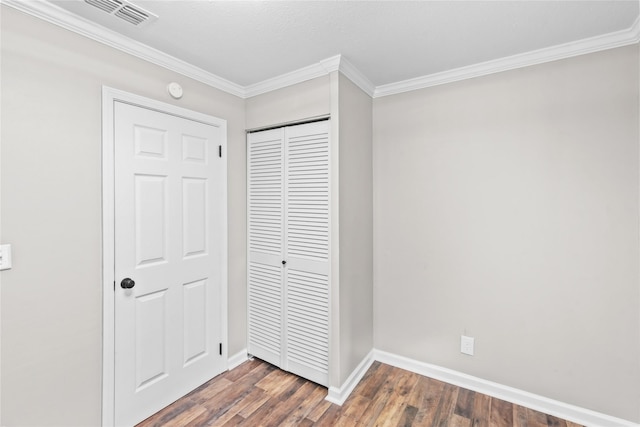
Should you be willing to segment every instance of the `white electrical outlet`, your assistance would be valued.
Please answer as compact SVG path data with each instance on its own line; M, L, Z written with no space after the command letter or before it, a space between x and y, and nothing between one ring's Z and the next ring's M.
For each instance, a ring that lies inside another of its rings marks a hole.
M462 335L461 338L461 353L473 356L474 354L474 338L472 337Z

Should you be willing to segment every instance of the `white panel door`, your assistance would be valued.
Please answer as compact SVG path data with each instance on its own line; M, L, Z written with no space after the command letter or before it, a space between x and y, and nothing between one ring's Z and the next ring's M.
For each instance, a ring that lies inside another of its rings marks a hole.
M249 353L280 367L323 385L328 385L328 365L329 243L329 121L323 121L248 134L249 273L248 277Z
M260 358L277 366L282 365L283 327L283 274L284 192L284 146L284 129L280 128L266 131L248 134L248 256L249 260L248 277L248 353Z
M286 265L284 270L286 335L284 369L323 385L328 385L329 313L329 156L329 120L288 127L285 133L285 255Z
M115 109L115 348L115 425L133 425L161 409L226 369L220 350L222 342L222 290L224 214L226 208L223 161L218 152L222 134L218 127L143 108L116 102Z

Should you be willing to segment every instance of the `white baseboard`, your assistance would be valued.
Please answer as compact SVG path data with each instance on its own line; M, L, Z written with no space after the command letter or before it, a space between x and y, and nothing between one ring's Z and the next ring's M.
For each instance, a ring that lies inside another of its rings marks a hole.
M341 387L329 387L326 400L337 405L342 405L346 400L356 386L361 380L374 361L373 355L375 350L372 350L359 364L347 379Z
M580 424L591 427L640 427L640 424L548 398L453 370L380 350L374 348L359 364L340 387L329 387L326 400L335 404L342 405L346 400L374 362L377 361L428 377L471 390ZM228 370L233 369L248 360L247 349L243 350L228 358Z
M248 356L247 349L244 349L239 352L235 354L228 358L228 363L227 361L228 369L229 370L231 370L248 360Z
M583 425L593 427L640 427L640 424L614 417L587 409L565 403L507 386L489 381L456 371L375 349L372 354L374 360L448 383L494 397Z

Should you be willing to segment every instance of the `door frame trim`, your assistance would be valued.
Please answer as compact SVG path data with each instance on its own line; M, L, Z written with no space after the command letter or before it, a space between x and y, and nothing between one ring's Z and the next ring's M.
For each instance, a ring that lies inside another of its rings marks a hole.
M223 198L228 209L227 180L227 124L226 120L120 90L103 85L102 90L102 243L102 345L102 411L101 418L103 426L113 426L115 421L115 294L115 185L114 130L115 120L114 107L116 101L180 117L218 127L221 131L222 137L220 142L224 155L222 164L223 170ZM228 230L227 208L222 212L223 224L222 244L224 248L222 258L221 286L223 359L225 366L228 360Z

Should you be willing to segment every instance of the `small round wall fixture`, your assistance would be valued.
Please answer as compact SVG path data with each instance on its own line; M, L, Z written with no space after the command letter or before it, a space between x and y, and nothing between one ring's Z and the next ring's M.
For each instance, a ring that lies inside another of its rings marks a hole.
M180 84L176 82L172 82L167 85L167 90L171 97L175 99L180 99L183 95L183 89Z

